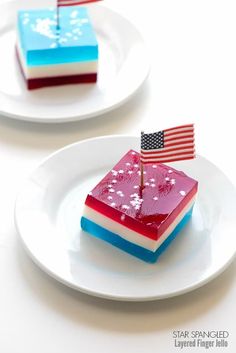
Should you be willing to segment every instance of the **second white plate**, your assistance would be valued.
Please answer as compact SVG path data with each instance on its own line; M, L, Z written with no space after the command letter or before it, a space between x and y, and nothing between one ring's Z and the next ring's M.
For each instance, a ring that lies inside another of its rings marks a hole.
M173 166L185 172L199 181L199 191L193 214L192 220L155 264L147 264L121 251L102 241L82 232L80 226L80 220L86 195L129 148L139 150L139 139L134 137L107 137L88 140L68 146L52 155L39 166L23 187L17 199L15 214L16 225L25 247L32 258L43 270L59 281L77 290L96 296L118 300L141 301L166 298L184 293L194 289L204 284L222 272L234 257L236 248L235 232L236 224L235 216L236 212L236 193L234 188L222 172L207 160L201 157L191 161L175 162Z
M97 84L75 85L67 85L59 87L45 88L32 91L27 90L16 59L15 50L15 42L16 38L15 31L16 12L20 9L35 8L41 8L50 6L55 3L49 0L31 1L25 0L17 1L13 0L0 4L1 21L0 26L0 48L5 48L1 51L0 60L0 113L12 118L37 122L65 122L84 119L96 116L116 108L130 98L138 89L147 77L149 70L149 62L147 52L142 38L133 25L126 19L106 7L94 4L88 6L90 15L96 31L99 43L99 72Z

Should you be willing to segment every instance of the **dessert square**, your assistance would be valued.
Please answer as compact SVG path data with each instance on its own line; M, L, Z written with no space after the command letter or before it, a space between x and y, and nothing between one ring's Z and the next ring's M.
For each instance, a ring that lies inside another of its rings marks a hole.
M82 229L91 234L106 241L130 254L135 256L147 262L155 262L159 256L166 248L191 218L192 211L196 197L198 185L197 181L189 177L184 173L166 165L162 164L151 164L145 165L144 174L144 189L140 189L140 156L138 152L130 150L98 184L89 194L86 199L81 224Z
M29 89L40 88L40 87L74 83L90 83L97 81L98 45L95 33L90 21L86 8L79 6L59 7L59 29L57 25L57 14L55 8L47 9L20 11L18 12L17 31L17 56L24 76Z

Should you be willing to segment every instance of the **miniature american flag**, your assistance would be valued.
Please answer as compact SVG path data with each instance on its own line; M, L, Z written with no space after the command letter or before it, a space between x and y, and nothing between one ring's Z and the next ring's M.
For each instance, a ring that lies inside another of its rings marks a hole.
M194 124L189 124L176 127L153 133L141 133L141 161L143 164L154 163L163 163L191 159L195 158L194 135Z
M100 1L102 0L57 0L57 4L58 8L60 6L73 6L85 4L95 2Z

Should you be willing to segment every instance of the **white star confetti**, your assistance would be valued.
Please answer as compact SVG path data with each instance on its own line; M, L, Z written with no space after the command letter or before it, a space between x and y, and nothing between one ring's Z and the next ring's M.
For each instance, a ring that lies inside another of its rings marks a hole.
M122 205L122 209L126 209L126 210L131 208L127 205Z
M77 35L81 34L81 32L80 28L76 28L72 30L72 33L79 34Z
M123 174L124 173L124 169L123 171L122 169L118 171L119 174Z
M116 184L117 182L117 180L113 179L111 182L111 183Z
M115 201L114 203L113 201L111 204L111 207L115 207L116 205Z
M155 196L154 195L153 200L157 201L159 199L157 198L159 197Z
M126 166L130 166L132 164L128 162L127 161Z
M64 37L61 38L58 40L60 44L65 43L69 40L66 38L62 38Z
M145 182L145 185L148 186L151 184L149 182Z
M153 183L149 186L154 187L157 185Z
M156 165L152 165L152 168L156 169L158 167Z
M124 195L122 191L118 191L116 192L118 196L123 197L124 197Z
M176 180L175 179L171 179L170 182L172 185L176 184Z
M136 210L140 208L143 201L142 197L141 199L140 196L136 193L129 196L134 199L130 201L130 203Z
M79 11L75 10L71 12L70 17L72 18L76 18L78 14L78 12Z
M187 195L186 194L186 192L182 190L178 192L183 196Z
M108 191L112 193L114 193L116 191L112 188L111 187Z
M78 19L72 19L71 21L70 19L70 24L73 25L77 24L81 21Z
M53 32L52 27L56 25L56 21L49 18L45 18L43 19L37 18L34 24L31 25L32 31L35 32L36 32L51 39L57 38L57 35Z
M136 193L130 195L131 198L135 197L139 197L140 196Z
M133 185L135 186L132 188L137 189L140 187L138 185Z
M113 199L112 196L108 196L107 198L108 200L112 200Z
M169 177L165 177L165 180L168 181L171 179Z
M155 182L155 180L156 179L152 178L150 180L149 178L150 182Z
M172 170L168 170L168 173L173 173L173 171Z
M133 171L129 170L131 171L128 171L128 174L131 174L129 175L133 174Z

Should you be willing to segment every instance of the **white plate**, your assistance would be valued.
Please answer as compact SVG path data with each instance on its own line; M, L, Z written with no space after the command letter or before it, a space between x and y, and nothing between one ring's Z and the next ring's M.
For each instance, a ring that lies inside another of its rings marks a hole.
M22 189L17 199L15 213L16 226L25 246L33 260L46 272L59 281L77 290L96 296L118 300L140 301L166 298L184 293L203 285L223 271L233 258L235 253L236 205L236 194L235 190L223 173L207 160L199 156L196 160L175 163L174 167L181 169L199 181L199 192L191 221L168 249L159 259L156 264L147 264L119 250L112 246L81 231L80 226L80 220L86 195L129 148L139 149L139 139L135 137L119 136L112 136L88 140L71 145L60 150L49 157L38 167Z
M26 87L16 60L15 49L15 33L16 11L20 9L43 7L55 4L55 1L43 0L37 1L21 0L0 4L1 19L0 24L0 48L2 48L0 58L0 113L13 118L37 122L65 122L89 118L104 113L117 107L130 98L138 89L147 77L149 70L149 64L147 52L142 38L133 25L126 19L106 7L94 4L88 6L89 10L98 38L100 51L98 84L70 85L27 91Z

